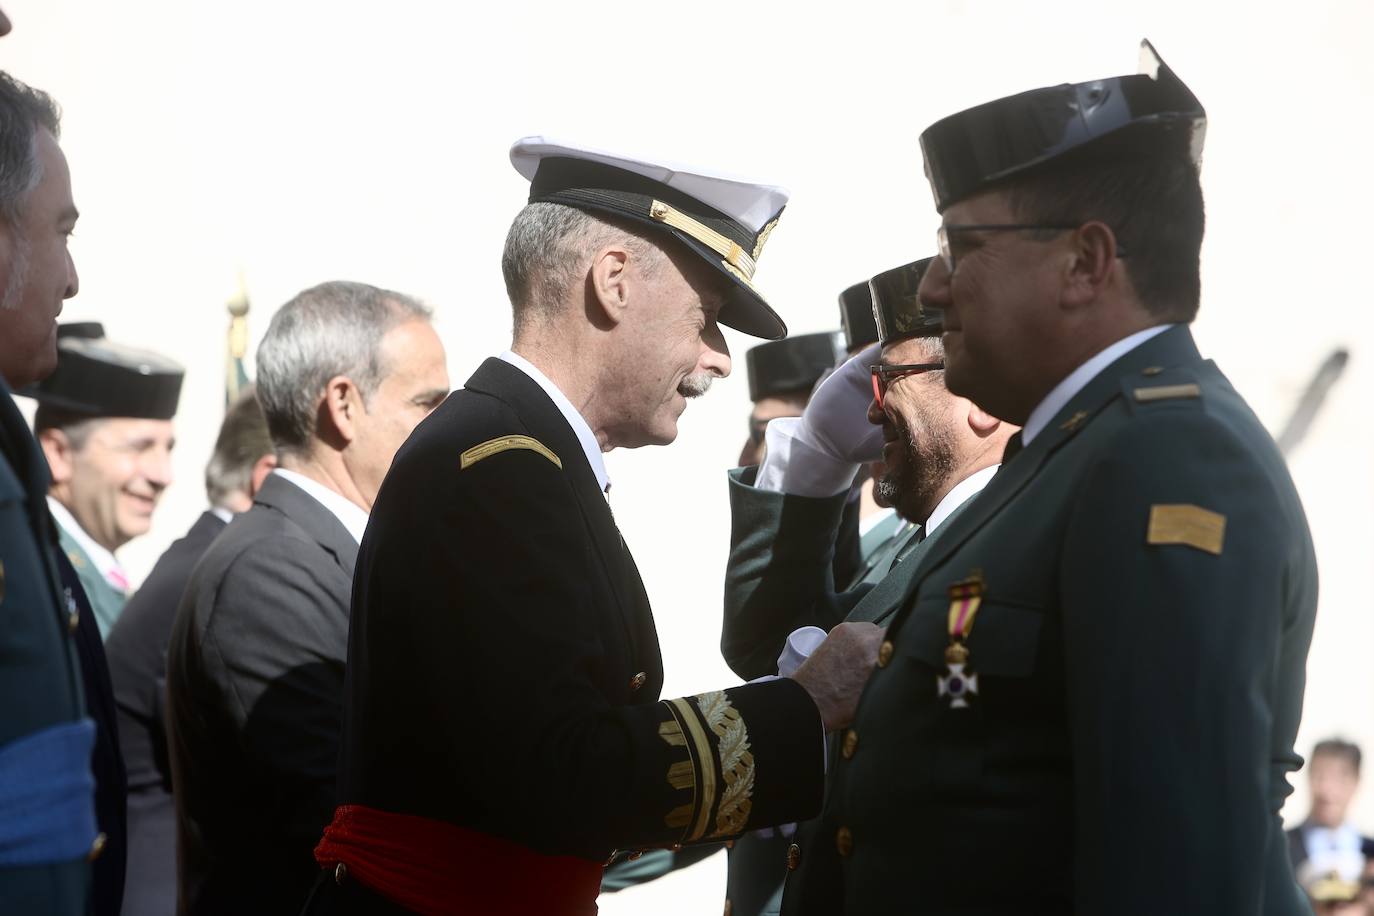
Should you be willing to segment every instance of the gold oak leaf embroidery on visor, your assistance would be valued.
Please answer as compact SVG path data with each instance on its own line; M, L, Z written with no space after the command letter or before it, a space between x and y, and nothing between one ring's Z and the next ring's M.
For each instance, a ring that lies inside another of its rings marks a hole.
M714 836L731 835L743 832L752 806L751 798L755 780L755 764L750 748L746 723L722 691L699 695L698 704L709 727L718 737L717 753L725 786L721 795Z
M534 451L542 455L555 465L561 469L561 461L557 455L537 440L526 435L510 435L491 439L465 450L460 456L460 470L465 470L483 460L504 451L522 449Z

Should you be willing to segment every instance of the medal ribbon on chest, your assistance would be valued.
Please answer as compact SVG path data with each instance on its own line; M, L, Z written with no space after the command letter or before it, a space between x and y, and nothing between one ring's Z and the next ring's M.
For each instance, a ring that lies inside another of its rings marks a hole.
M971 671L967 639L972 630L984 591L984 584L980 572L975 571L969 578L952 584L948 590L951 603L948 614L949 645L945 651L946 673L937 679L938 697L948 697L951 709L968 708L970 697L978 694L978 675Z

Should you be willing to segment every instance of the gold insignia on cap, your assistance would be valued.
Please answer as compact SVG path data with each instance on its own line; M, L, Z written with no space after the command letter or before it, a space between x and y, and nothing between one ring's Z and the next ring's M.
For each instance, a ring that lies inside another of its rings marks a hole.
M651 202L649 214L650 218L678 230L722 256L725 264L739 274L747 281L751 281L756 267L754 258L747 254L738 243L688 215L657 200ZM756 251L761 247L756 243Z
M1151 507L1147 533L1147 545L1183 545L1216 555L1222 555L1226 521L1226 516L1191 504L1156 504Z
M1134 397L1137 402L1146 403L1164 400L1194 398L1199 398L1201 394L1200 386L1194 383L1140 388L1134 389Z
M462 452L460 459L460 469L464 470L487 458L505 451L522 449L534 451L542 455L561 469L561 461L557 455L537 440L525 435L509 435L488 440Z
M780 217L778 217L766 224L760 232L757 238L752 252L752 256L755 261L759 258L766 242L779 221Z

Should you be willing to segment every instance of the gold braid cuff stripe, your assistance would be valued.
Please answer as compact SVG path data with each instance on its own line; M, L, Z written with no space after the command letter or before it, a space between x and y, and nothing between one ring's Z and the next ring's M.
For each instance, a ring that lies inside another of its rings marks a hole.
M686 838L688 842L699 840L706 834L710 812L715 804L717 789L713 748L699 717L693 709L691 699L679 698L667 702L689 737L694 750L694 760L698 762L697 778L696 816L691 829Z
M561 461L557 455L537 440L525 435L511 435L491 439L470 448L461 453L460 462L460 470L464 470L487 458L508 450L521 449L532 450L542 455L561 469Z
M755 257L746 252L739 244L684 213L655 199L650 206L650 217L682 232L701 243L723 257L726 265L742 276L746 282L751 281L756 268ZM756 252L762 248L763 237L756 246Z

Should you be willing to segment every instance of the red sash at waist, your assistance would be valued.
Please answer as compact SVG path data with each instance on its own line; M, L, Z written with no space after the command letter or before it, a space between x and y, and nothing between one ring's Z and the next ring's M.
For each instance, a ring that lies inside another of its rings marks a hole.
M327 870L344 864L348 878L395 903L426 916L531 916L594 916L603 873L602 863L571 856L545 856L511 841L438 820L389 812L358 805L340 805L315 850L316 861Z

